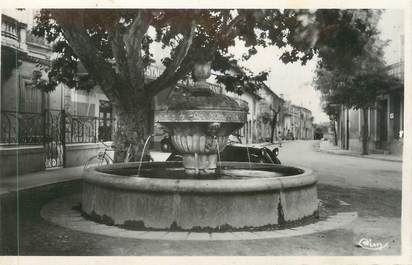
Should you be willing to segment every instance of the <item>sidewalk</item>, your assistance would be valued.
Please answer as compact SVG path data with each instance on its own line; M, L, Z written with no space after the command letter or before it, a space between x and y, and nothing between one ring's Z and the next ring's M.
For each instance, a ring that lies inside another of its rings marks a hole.
M83 166L78 167L64 168L51 169L43 171L21 175L19 176L13 176L0 178L0 195L7 193L12 192L19 190L23 190L46 185L51 184L74 180L81 178L83 170Z
M339 155L353 156L358 157L387 161L396 162L402 162L402 156L398 155L384 154L374 154L362 155L353 151L341 149L340 147L334 145L328 141L320 141L318 149L318 151L328 153Z

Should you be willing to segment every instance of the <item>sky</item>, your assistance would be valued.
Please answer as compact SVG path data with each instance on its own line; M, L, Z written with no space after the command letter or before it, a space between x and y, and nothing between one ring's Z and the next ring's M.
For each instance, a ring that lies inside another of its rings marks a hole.
M255 73L265 70L270 70L270 74L266 83L275 93L279 95L283 94L285 99L291 100L293 104L300 105L311 110L314 117L314 123L325 122L329 120L328 116L322 111L320 99L320 93L312 87L312 81L314 77L314 71L316 67L316 59L311 60L304 66L297 62L292 64L284 64L277 58L282 54L280 49L275 47L258 49L258 53L253 57L243 64ZM385 10L378 24L382 40L391 40L385 50L385 61L389 64L394 63L399 61L401 56L401 34L403 34L403 10ZM241 54L245 51L239 48L235 48L231 50L235 54Z

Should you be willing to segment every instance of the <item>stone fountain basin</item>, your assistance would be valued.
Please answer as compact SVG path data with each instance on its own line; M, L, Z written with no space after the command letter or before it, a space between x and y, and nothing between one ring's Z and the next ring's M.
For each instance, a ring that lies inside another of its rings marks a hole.
M219 230L223 229L237 230L273 226L279 226L289 223L299 221L317 214L318 210L317 187L316 189L317 178L311 170L283 165L261 164L234 162L221 162L222 173L230 177L219 179L181 179L141 177L132 174L136 174L139 163L116 164L86 169L83 176L82 211L90 217L107 223L129 227L139 230L155 229L160 230ZM156 162L142 164L142 172L156 168L177 170L183 166L180 162ZM240 171L242 176L238 178L230 178L231 175L237 176Z

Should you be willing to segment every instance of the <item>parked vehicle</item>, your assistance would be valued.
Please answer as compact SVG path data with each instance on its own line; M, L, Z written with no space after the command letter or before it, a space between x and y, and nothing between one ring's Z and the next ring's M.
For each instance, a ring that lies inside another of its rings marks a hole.
M286 135L283 140L295 140L295 138L292 132L288 131Z
M246 145L238 144L230 144L221 152L220 157L221 161L236 162L266 163L273 164L281 164L280 160L278 159L279 149L275 148L271 150L265 147L251 147ZM178 153L172 153L166 161L182 161L183 159L182 155Z
M174 152L175 150L173 146L171 141L170 136L167 136L163 138L160 142L161 151L164 152Z

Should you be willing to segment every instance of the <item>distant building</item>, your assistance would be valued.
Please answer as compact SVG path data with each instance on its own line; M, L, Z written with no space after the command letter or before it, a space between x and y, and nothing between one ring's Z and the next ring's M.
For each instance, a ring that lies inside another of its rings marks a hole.
M280 135L283 130L283 123L281 122L283 118L283 105L285 101L268 87L265 83L262 88L258 92L258 93L262 99L258 102L257 124L257 128L259 128L258 141L260 142L265 141L267 142L279 140ZM273 139L271 139L273 122L276 125L273 129Z
M247 116L247 121L245 124L237 133L240 137L241 141L246 144L254 143L258 143L258 135L259 133L257 125L258 113L258 107L259 101L263 99L255 92L253 93L245 91L243 94L239 95L232 92L228 92L225 90L222 92L229 96L240 101L243 101L247 103L249 110Z
M249 112L247 116L247 123L238 132L243 143L252 143L271 142L272 124L276 112L277 114L276 121L276 125L274 129L273 139L274 141L278 140L280 134L283 130L283 105L285 101L268 87L266 84L262 84L258 91L252 92L246 92L240 95L231 92L223 91L228 95L236 99L247 102L249 108Z
M313 139L314 137L314 132L313 119L312 112L308 109L305 108L301 106L298 106L300 117L297 138L300 139L306 140Z
M291 101L286 101L284 105L284 110L283 127L282 138L287 140L296 139L300 139L304 140L313 139L314 128L313 125L313 118L312 113L310 110L303 107L292 104Z

